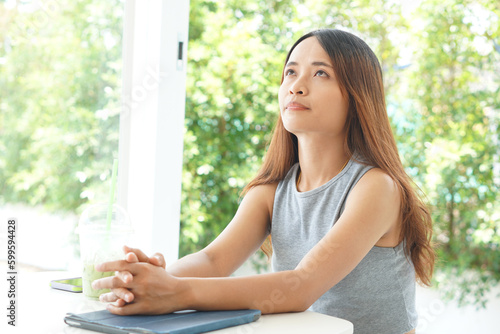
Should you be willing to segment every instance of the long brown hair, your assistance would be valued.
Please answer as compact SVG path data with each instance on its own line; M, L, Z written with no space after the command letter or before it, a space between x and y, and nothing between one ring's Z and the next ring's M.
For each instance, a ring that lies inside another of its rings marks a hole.
M343 95L348 97L349 107L345 126L347 131L345 146L346 152L352 156L356 153L369 165L382 169L394 180L401 193L401 208L402 226L400 239L405 241L405 254L412 259L418 281L425 285L430 285L435 259L435 255L432 245L432 222L430 213L417 192L417 188L405 171L399 157L386 109L382 73L378 59L366 43L355 35L341 30L321 29L309 33L301 37L291 48L286 58L285 65L295 47L306 38L315 37L329 55ZM281 117L279 115L263 165L257 175L244 189L243 193L258 185L275 183L282 180L290 169L298 160L298 148L296 136L285 129ZM269 256L272 251L270 238L260 247Z

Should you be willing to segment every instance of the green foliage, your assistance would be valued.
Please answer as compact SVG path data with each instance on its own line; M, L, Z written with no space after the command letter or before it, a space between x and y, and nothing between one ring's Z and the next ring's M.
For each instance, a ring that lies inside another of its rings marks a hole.
M500 126L500 6L498 0L428 0L402 5L396 1L273 0L269 1L233 0L191 0L181 224L181 255L201 249L217 236L231 219L237 208L241 190L259 168L278 112L277 96L283 63L288 49L299 36L313 29L324 27L348 29L366 40L380 59L384 73L388 109L402 158L408 172L424 192L432 210L439 258L435 283L460 302L484 305L484 293L500 280L500 206L497 199L500 185ZM105 184L117 146L120 91L122 1L75 1L59 0L41 8L19 2L12 8L0 2L0 23L4 32L0 37L0 201L42 204L51 209L77 210L95 194L107 194Z
M185 141L181 233L181 255L200 249L214 239L231 219L237 208L241 189L257 171L274 122L277 108L276 96L281 74L280 70L284 56L271 44L264 43L258 30L261 20L258 7L253 6L251 2L239 2L240 7L232 8L229 4L198 1L192 1L190 44L188 54L188 70Z
M500 214L498 196L500 183L499 158L499 118L500 102L499 96L500 34L500 10L490 1L473 2L441 1L422 1L417 16L424 20L422 25L413 25L415 40L414 44L421 46L415 53L416 65L412 68L410 91L415 95L413 111L419 114L421 125L412 132L422 157L418 159L419 179L432 207L440 263L439 268L449 275L438 275L437 283L443 288L457 288L459 302L471 301L466 296L474 295L476 303L484 304L484 293L490 285L500 280L500 233L499 229Z
M52 210L74 210L97 194L107 193L99 190L111 167L113 156L117 154L118 132L118 115L116 107L120 97L119 83L121 67L121 16L123 12L120 1L58 1L40 2L41 8L33 3L19 3L12 7L1 4L2 29L0 55L0 87L2 94L0 104L0 184L2 202L25 202L32 205L41 204Z

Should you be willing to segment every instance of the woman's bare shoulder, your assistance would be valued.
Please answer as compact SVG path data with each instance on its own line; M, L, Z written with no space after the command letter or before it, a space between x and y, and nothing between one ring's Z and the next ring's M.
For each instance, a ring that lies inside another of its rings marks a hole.
M265 205L272 210L272 208L274 201L274 197L278 183L272 183L270 184L266 184L258 185L253 187L247 192L245 196L244 201L250 201L254 203L257 203L261 205Z
M401 194L400 189L397 184L388 173L379 168L373 168L366 172L354 187L349 196L346 203L346 209L348 208L365 212L369 212L369 208L375 211L386 210L391 212L398 213L400 206Z
M394 179L386 172L379 168L373 168L366 172L360 180L355 188L359 185L364 191L368 191L374 195L381 194L392 196L399 196L399 189Z

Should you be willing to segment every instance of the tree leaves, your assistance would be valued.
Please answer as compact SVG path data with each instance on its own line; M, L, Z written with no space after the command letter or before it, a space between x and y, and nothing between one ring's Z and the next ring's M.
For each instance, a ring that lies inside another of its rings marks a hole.
M1 104L0 145L0 163L3 167L0 172L2 201L20 201L32 204L42 204L54 210L74 210L100 192L102 185L101 174L108 169L117 150L118 136L118 115L116 110L120 100L121 17L123 10L119 0L103 2L71 1L16 3L13 7L0 6L4 19L3 47L0 51L0 84L2 92Z

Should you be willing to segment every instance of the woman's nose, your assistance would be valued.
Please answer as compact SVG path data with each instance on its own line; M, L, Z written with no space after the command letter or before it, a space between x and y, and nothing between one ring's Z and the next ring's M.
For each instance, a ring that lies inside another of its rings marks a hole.
M308 93L308 91L306 87L303 83L302 80L297 81L289 87L289 93L295 95L304 95Z

